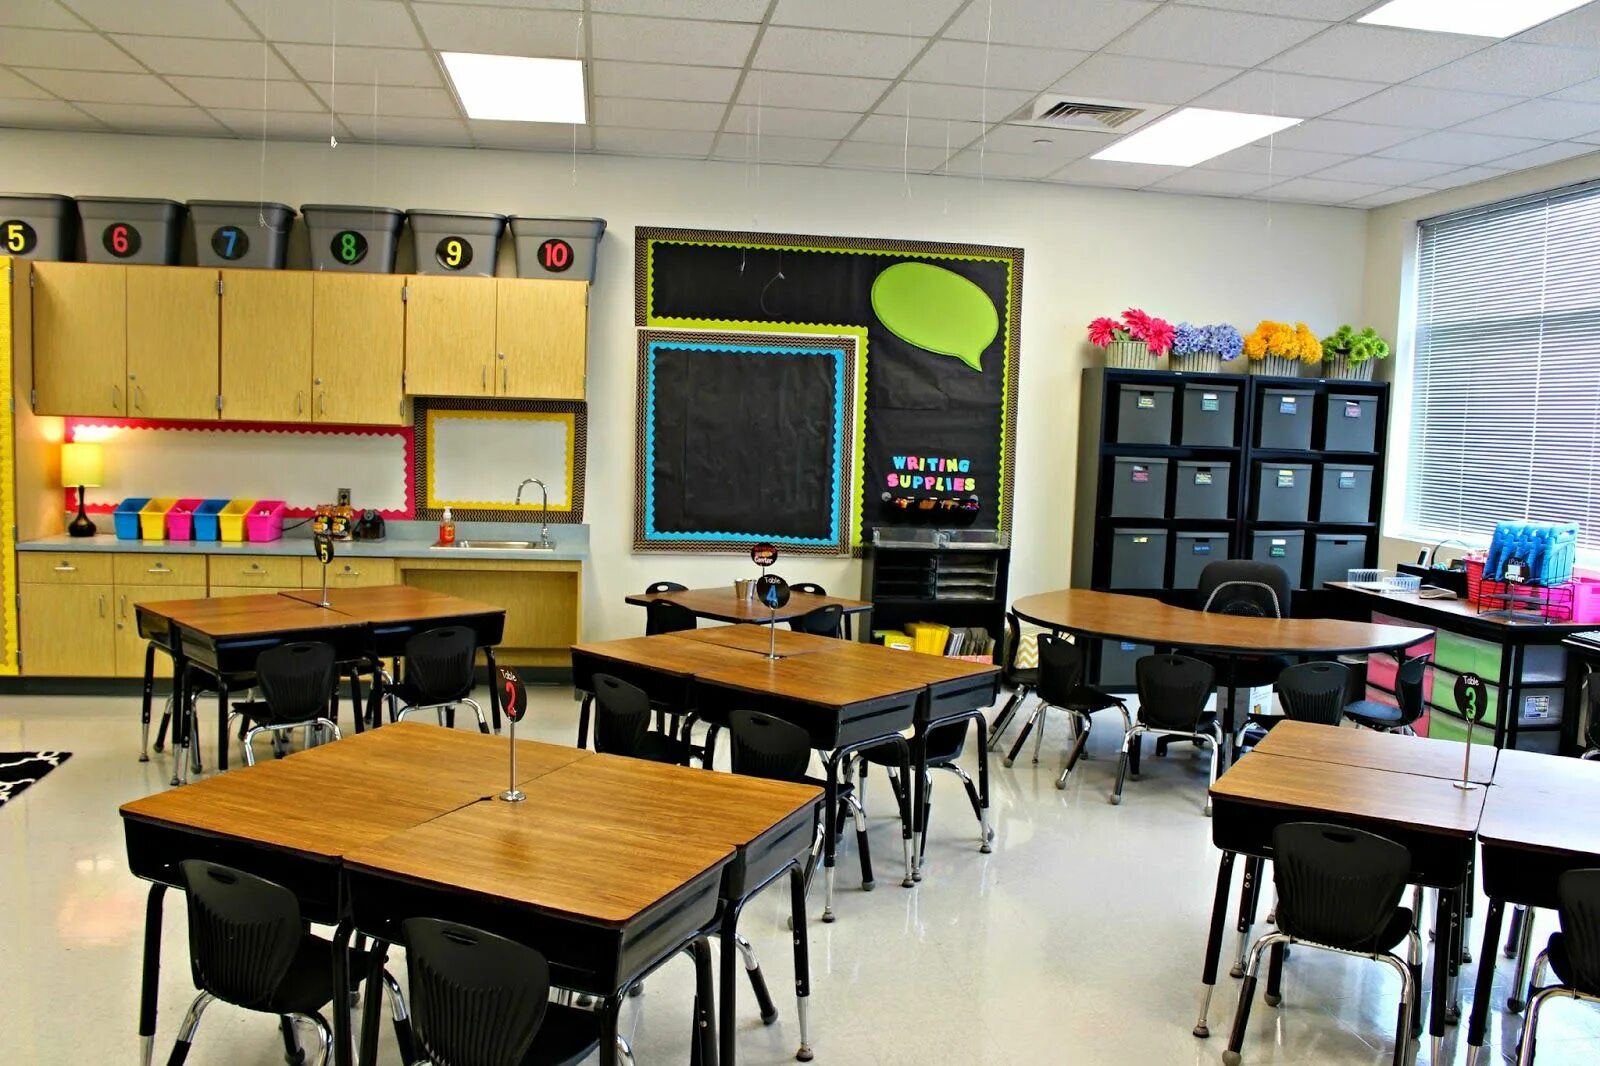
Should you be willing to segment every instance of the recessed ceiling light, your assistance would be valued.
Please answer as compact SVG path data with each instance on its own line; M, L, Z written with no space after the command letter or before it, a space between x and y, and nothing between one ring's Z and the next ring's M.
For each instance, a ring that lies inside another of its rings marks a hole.
M1357 20L1365 23L1447 33L1502 38L1514 35L1528 28L1585 5L1592 0L1392 0Z
M1302 119L1197 108L1184 108L1135 132L1093 155L1093 159L1100 160L1185 167L1194 165L1299 123Z
M585 91L582 61L576 60L454 52L439 53L467 116L473 119L578 124L586 123Z

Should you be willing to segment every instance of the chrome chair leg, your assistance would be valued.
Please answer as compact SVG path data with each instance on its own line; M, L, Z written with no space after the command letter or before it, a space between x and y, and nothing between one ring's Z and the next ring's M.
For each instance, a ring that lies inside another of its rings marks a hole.
M772 999L758 960L751 943L741 934L734 933L734 943L740 955L755 998L759 1007L761 1019L764 1025L771 1025L778 1019L778 1012Z
M867 833L867 822L864 808L855 794L845 796L844 802L850 811L857 838L858 851L863 875L862 887L864 891L872 891L875 886L875 880L872 874L869 840Z
M1205 817L1211 817L1213 813L1213 804L1211 796L1211 791L1215 786L1218 776L1220 753L1222 742L1220 726L1211 733L1205 736L1211 747L1209 783L1204 810Z
M1559 986L1545 988L1532 995L1528 1003L1527 1013L1523 1024L1517 1059L1517 1066L1531 1066L1534 1060L1536 1040L1536 1032L1539 1016L1546 1001L1559 995L1571 995L1568 991ZM1535 967L1536 974L1543 964L1545 955L1541 954L1539 963Z
M1036 765L1039 761L1043 738L1045 731L1047 706L1041 702L1039 706L1039 711L1032 762Z
M186 1059L197 1031L205 1009L214 1001L214 996L208 992L200 992L192 1002L181 1024L175 1045L168 1061L168 1066L181 1066Z
M1532 949L1534 918L1536 911L1529 907L1524 915L1521 930L1517 964L1507 1001L1507 1010L1513 1013L1519 1013L1524 1009L1534 986L1538 983L1539 977L1536 967L1530 983L1528 983L1528 971Z
M470 707L474 712L478 722L480 733L486 734L490 734L491 730L483 710L479 703L474 699L470 697L465 697L460 702Z
M1140 740L1146 731L1143 726L1136 725L1125 733L1119 756L1119 761L1112 793L1109 798L1109 802L1114 805L1119 805L1122 797L1122 791L1129 764L1131 747Z
M636 1066L634 1055L630 1044L626 1038L619 1034L616 1038L617 1050L620 1062L626 1066Z
M1003 761L1004 766L1011 768L1024 745L1031 731L1038 725L1042 728L1043 705L1042 700L1036 700L1033 708L1025 720L1016 740Z
M313 1028L317 1035L319 1047L317 1066L326 1066L329 1061L333 1045L333 1036L327 1021L319 1014L311 1013L290 1016L305 1019Z
M1242 984L1228 1046L1222 1056L1225 1066L1238 1066L1241 1061L1241 1050L1255 993L1261 960L1265 952L1278 943L1287 943L1289 939L1286 934L1272 933L1261 936L1250 949L1249 960Z
M1405 1066L1411 1034L1411 1021L1417 990L1410 967L1392 954L1376 955L1378 961L1386 963L1397 972L1401 980L1402 993L1398 1008L1393 1057L1393 1066Z

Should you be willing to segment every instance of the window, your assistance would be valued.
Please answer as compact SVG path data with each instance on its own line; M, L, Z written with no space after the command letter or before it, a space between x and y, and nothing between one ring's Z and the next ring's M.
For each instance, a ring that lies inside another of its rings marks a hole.
M1424 221L1420 224L1409 468L1404 523L1408 532L1430 540L1448 536L1488 537L1499 520L1577 521L1583 547L1600 548L1600 282L1600 185L1590 185Z

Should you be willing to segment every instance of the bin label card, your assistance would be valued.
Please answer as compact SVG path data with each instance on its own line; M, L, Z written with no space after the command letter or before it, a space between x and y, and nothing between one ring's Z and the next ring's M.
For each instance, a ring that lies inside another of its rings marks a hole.
M1213 484L1214 480L1214 475L1210 469L1201 469L1195 471L1194 480L1194 484L1198 486L1208 486Z
M1297 397L1289 396L1282 396L1279 402L1279 413L1284 414L1293 415L1297 413Z
M334 259L345 266L360 264L366 257L369 249L368 239L360 231L344 230L335 234L330 242L330 250Z
M1220 409L1220 402L1218 393L1202 393L1200 409L1203 412L1218 412Z
M1154 394L1148 393L1140 393L1137 398L1137 409L1144 410L1154 409L1156 407Z
M106 251L115 258L122 259L130 258L138 253L142 245L141 235L137 227L125 222L115 222L104 228L102 235L102 244Z
M1523 718L1541 720L1550 718L1550 697L1546 695L1531 695L1524 698Z
M1150 537L1141 535L1132 537L1132 542L1135 544L1149 544Z
M1280 469L1277 473L1276 483L1278 488L1293 488L1295 484L1295 472L1291 469Z
M1354 489L1356 486L1356 474L1352 471L1344 471L1339 474L1338 479L1338 487L1341 489Z
M456 235L449 235L440 240L435 249L435 256L439 265L446 270L459 271L466 269L473 261L473 249L469 239Z
M1196 540L1192 546L1192 554L1197 555L1206 555L1210 554L1212 550L1212 546L1210 542Z
M1269 554L1271 558L1285 558L1287 554L1287 540L1275 538L1270 541Z
M227 261L236 261L243 258L249 251L249 239L243 229L233 224L216 228L210 238L211 248L218 257Z
M1147 466L1136 464L1131 468L1131 480L1135 483L1147 483L1149 480L1149 470Z
M1362 405L1358 402L1347 402L1344 406L1344 417L1350 419L1358 419L1362 417Z
M38 242L36 230L28 222L18 219L0 220L0 237L3 241L5 253L11 255L25 255L33 251Z

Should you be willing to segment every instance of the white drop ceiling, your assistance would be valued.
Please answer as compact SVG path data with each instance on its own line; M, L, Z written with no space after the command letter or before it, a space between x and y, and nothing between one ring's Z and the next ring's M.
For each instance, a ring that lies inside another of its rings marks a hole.
M1358 24L1379 0L273 0L0 0L0 126L246 139L325 140L717 159L958 175L1372 207L1600 150L1600 1L1503 41ZM1183 105L1288 115L1308 120L1271 138L1186 169L1092 161L1111 134L1036 129L1008 122L1042 95L1144 104L1156 115ZM435 56L448 49L586 59L591 122L585 127L468 121Z

